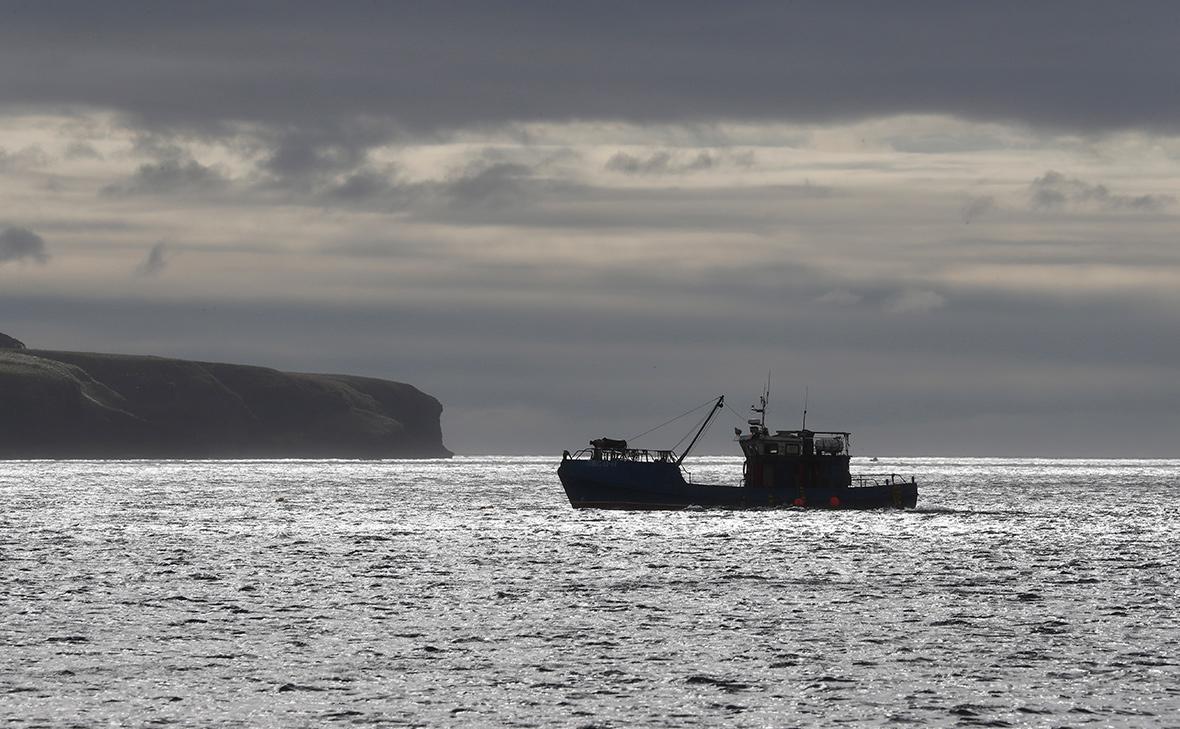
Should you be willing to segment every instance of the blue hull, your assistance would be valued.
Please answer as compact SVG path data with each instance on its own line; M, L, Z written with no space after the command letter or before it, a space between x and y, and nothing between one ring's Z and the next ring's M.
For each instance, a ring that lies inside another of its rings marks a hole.
M677 464L666 462L570 460L562 461L557 473L573 508L640 510L675 510L691 506L734 509L760 509L796 506L806 508L851 509L911 508L916 507L917 487L913 482L871 486L808 486L783 488L735 487L686 483Z

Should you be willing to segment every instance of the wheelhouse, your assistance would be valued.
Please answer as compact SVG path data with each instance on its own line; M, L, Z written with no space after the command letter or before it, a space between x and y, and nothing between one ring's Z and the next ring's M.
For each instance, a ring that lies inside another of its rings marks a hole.
M789 431L783 430L771 431L758 421L751 421L749 432L744 434L737 430L737 438L745 458L743 484L750 487L776 488L843 487L851 484L850 465L850 432L817 432L804 429Z

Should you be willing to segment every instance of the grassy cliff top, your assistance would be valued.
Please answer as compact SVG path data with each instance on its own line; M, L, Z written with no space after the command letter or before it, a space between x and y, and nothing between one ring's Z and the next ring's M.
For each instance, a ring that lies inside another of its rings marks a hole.
M440 402L409 384L350 375L290 373L263 367L135 355L0 348L0 457L102 458L375 457L448 457L439 426Z

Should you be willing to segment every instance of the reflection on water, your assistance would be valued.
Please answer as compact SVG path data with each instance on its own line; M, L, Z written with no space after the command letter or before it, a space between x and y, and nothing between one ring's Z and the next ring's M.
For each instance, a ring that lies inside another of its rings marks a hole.
M554 474L556 459L462 458L447 462L6 462L0 469L0 717L15 726L171 723L248 726L391 723L552 726L777 726L807 723L1064 726L1176 726L1180 712L1180 548L1174 530L1180 510L1180 461L918 460L858 461L854 470L918 475L921 508L910 512L575 512L569 508ZM689 463L695 481L729 483L740 480L741 462L730 458L698 458Z

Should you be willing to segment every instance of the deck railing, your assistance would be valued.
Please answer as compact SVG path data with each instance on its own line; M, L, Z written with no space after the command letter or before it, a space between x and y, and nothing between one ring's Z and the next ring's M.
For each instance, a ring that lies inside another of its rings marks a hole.
M571 455L566 452L563 457L574 459L581 459L607 461L665 462L675 462L677 458L676 453L672 450L632 449L603 449L590 447L579 450Z
M855 487L888 486L907 484L912 484L916 485L916 478L912 476L908 478L894 474L859 474L852 477L850 486Z

